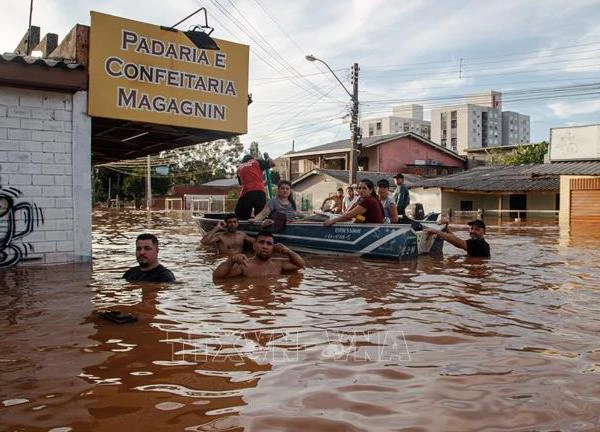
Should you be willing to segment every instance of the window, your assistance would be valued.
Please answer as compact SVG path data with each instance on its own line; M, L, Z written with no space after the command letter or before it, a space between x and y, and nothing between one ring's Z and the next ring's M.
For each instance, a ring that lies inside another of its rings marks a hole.
M441 144L443 147L447 147L447 141L445 138L441 140Z
M472 211L473 209L473 201L460 200L460 210L463 211Z
M376 130L379 131L382 129L382 125L381 122L377 122L376 125Z
M410 128L409 127L409 123L403 123L403 128L404 132L408 132Z

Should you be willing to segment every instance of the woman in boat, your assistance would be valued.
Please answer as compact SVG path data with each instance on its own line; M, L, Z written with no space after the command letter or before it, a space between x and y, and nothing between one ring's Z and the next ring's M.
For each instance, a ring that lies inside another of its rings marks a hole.
M375 187L372 181L366 179L362 179L357 187L360 198L356 205L346 212L340 215L323 222L324 226L329 227L337 222L353 220L354 218L359 219L364 219L364 223L382 223L384 219L383 213L384 215L383 209L375 191Z
M278 182L277 196L270 199L265 207L259 214L255 216L254 221L257 222L264 221L263 225L267 225L273 222L276 214L285 214L287 221L302 218L302 214L297 211L296 204L292 196L291 182L284 180Z

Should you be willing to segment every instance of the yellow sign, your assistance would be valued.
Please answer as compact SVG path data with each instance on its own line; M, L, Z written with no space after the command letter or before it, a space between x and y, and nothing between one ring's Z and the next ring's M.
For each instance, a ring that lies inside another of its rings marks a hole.
M88 114L91 116L238 133L247 133L248 79L249 46L214 38L220 50L210 50L197 48L184 33L165 30L159 26L126 19L92 11L89 58L89 93Z

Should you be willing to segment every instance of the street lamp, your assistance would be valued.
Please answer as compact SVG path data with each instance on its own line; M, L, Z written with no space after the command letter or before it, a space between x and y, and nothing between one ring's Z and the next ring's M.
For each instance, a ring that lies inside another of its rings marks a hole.
M358 98L358 63L353 64L351 77L352 77L353 90L352 94L326 62L312 55L306 55L305 60L312 62L317 61L325 65L338 82L350 97L352 102L350 130L351 134L351 145L349 171L349 184L356 184L357 162L357 156L359 141L359 137L360 131L358 125L358 109L359 105Z

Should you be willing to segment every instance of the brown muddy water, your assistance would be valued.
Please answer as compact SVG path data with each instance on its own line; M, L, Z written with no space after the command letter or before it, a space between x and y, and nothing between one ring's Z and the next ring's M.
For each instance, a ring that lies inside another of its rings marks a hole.
M298 274L270 280L212 282L211 271L222 259L198 245L200 234L187 214L95 212L93 270L84 265L41 268L19 267L0 273L0 430L19 431L502 431L600 431L600 293L597 280L600 268L600 235L595 228L584 228L569 236L550 224L492 226L487 231L493 255L490 260L468 259L458 250L446 244L443 258L422 257L415 261L398 263L306 256L308 268ZM173 285L129 284L118 278L134 263L134 237L142 231L157 233L162 243L160 260L175 272L179 282ZM138 323L118 325L95 317L94 310L114 308L137 315Z

